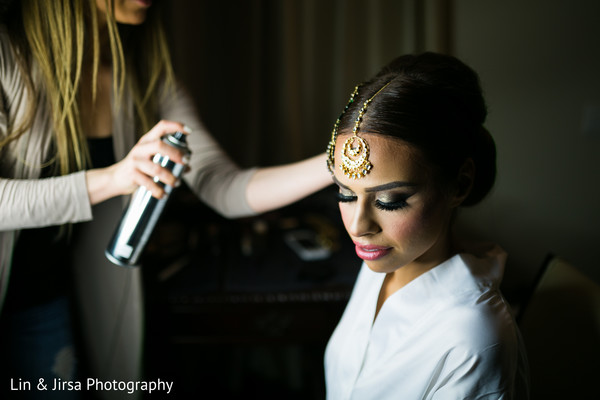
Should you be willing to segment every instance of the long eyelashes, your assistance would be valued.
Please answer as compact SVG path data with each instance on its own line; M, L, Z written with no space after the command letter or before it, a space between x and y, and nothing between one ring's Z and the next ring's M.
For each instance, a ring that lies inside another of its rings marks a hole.
M394 211L406 208L408 205L406 201L404 200L392 202L382 202L378 200L375 203L375 207L381 210L386 211Z
M408 203L406 201L408 197L392 202L385 202L378 200L375 201L374 205L377 209L385 211L394 211L402 209L408 207ZM346 203L355 201L358 197L350 195L345 195L338 192L336 195L337 200L342 203Z

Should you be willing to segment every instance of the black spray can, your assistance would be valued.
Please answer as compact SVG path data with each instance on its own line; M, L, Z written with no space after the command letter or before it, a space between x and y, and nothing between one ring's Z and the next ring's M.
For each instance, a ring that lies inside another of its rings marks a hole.
M106 257L115 264L123 266L135 266L161 214L173 188L161 182L155 176L154 181L164 187L165 195L160 199L154 198L146 188L140 187L135 191L105 252ZM168 157L157 154L152 161L171 171L176 178L180 178L184 171L185 165L173 162ZM177 148L186 155L190 154L186 141L186 135L179 132L162 137L164 142Z

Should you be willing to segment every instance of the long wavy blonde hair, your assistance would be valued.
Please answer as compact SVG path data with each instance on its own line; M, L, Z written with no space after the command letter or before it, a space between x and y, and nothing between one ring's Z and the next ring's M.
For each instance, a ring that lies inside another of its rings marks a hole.
M36 105L41 99L49 105L54 128L53 135L55 153L50 161L56 174L66 174L89 167L89 154L80 116L80 92L85 59L91 59L92 101L96 100L96 90L100 60L100 45L98 15L96 0L23 0L14 5L11 16L7 20L11 41L16 51L19 66L25 78L30 104L23 123L11 129L6 138L0 142L0 148L24 134L31 126L36 114ZM121 101L126 90L133 100L138 137L146 131L157 121L158 98L173 87L174 77L165 31L160 18L161 13L156 4L148 10L145 22L137 27L117 24L112 11L114 0L106 0L106 16L112 59L113 89L117 103Z

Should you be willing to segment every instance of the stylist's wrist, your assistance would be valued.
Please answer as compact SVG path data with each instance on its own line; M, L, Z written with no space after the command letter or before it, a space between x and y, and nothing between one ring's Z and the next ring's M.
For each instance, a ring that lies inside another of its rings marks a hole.
M133 191L133 189L122 187L116 183L118 182L115 178L115 173L116 165L108 166L110 167L87 170L85 174L88 194L91 206L120 195L127 194Z

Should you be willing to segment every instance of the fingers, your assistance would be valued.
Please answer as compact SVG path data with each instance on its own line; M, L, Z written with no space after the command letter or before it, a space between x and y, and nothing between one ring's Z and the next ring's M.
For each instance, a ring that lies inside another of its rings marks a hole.
M153 162L150 160L143 160L137 163L137 169L144 174L150 179L154 181L159 181L170 186L174 186L176 182L177 178L172 174L172 172L158 164Z
M176 148L159 140L155 140L150 142L136 144L130 153L130 156L137 162L141 163L148 162L152 163L152 159L158 154L176 163L185 164L184 159L184 154Z
M182 152L176 148L164 142L162 138L164 135L178 131L188 134L191 129L180 123L166 120L162 120L153 127L150 131L146 133L134 147L130 153L136 171L135 178L135 183L140 186L143 186L151 192L154 197L160 198L164 193L163 186L156 182L159 181L167 185L174 187L178 184L178 179L173 175L171 171L152 161L156 153L176 163L183 164L187 163Z
M139 186L143 186L151 193L154 198L160 199L164 196L165 192L163 186L158 183L151 177L141 172L137 171L134 178L134 182Z
M143 186L152 193L154 197L161 198L165 192L162 183L174 187L179 182L170 170L152 161L157 153L175 163L185 164L184 155L180 150L162 141L163 136L177 131L188 133L190 129L178 122L163 120L158 123L140 139L130 151L127 156L112 168L114 184L120 188L120 192L124 194L131 193L136 187Z
M143 142L156 140L167 134L172 133L179 131L187 134L190 132L190 128L181 123L167 120L161 120L149 131L140 139L140 142Z
M137 154L146 154L142 157L152 158L156 154L160 154L167 157L177 163L186 164L186 160L184 160L182 152L176 148L166 143L161 140L164 135L176 132L177 131L188 134L191 129L186 126L177 122L163 120L157 124L140 139L134 148Z

